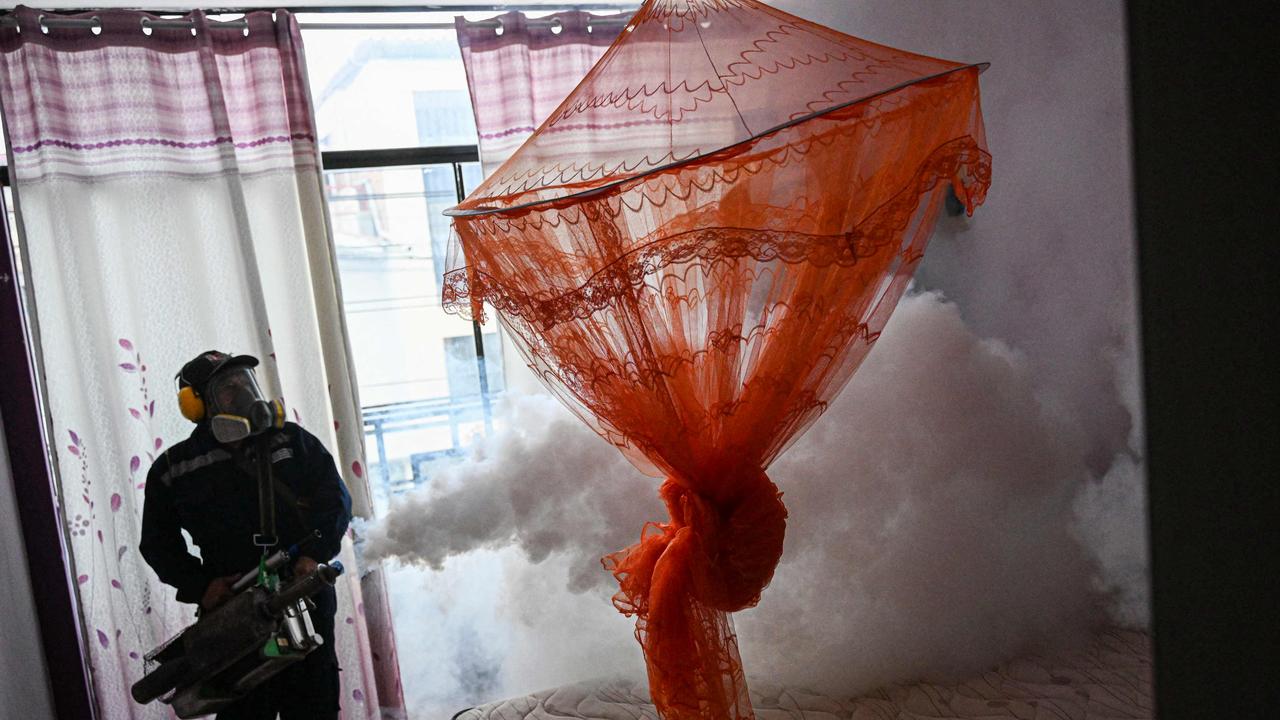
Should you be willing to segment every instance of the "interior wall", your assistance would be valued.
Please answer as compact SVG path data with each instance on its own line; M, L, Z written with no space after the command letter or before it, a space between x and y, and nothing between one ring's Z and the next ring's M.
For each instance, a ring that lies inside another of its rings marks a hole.
M35 720L54 717L49 687L49 679L41 644L30 579L16 506L10 463L3 430L3 419L0 417L0 606L3 610L3 640L0 644L0 718L20 718Z
M971 328L980 335L1004 340L1026 355L1043 388L1046 403L1076 421L1092 472L1103 474L1118 453L1135 451L1142 446L1127 59L1123 0L1024 3L999 0L769 0L774 6L842 31L893 47L962 62L990 62L980 81L994 179L986 202L972 218L942 221L916 278L923 287L938 289L957 302Z

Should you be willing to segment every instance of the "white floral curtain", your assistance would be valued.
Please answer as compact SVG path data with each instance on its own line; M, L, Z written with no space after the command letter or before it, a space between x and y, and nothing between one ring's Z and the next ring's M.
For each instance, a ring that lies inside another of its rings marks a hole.
M93 22L74 27L44 25L37 12L20 7L0 29L0 92L10 149L10 164L36 322L37 346L60 481L62 509L70 539L99 714L103 719L172 717L168 706L133 704L128 689L144 673L142 655L191 622L193 606L176 604L173 589L161 584L137 552L145 475L152 460L193 428L177 411L172 377L182 362L210 348L258 355L265 389L283 397L291 418L319 437L337 459L360 516L371 509L362 467L363 437L344 329L297 22L287 13L250 13L245 27L222 27L193 12L190 27L155 26L142 12L106 11L78 16ZM340 557L351 571L340 584L337 646L342 672L343 718L375 718L402 709L390 624L379 582L361 584L348 541Z

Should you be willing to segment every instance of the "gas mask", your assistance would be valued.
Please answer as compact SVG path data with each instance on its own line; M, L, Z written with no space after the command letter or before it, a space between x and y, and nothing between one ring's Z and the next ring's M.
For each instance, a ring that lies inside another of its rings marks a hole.
M256 381L255 374L250 367L238 366L218 372L208 383L203 394L213 435L220 443L231 443L256 435L272 427L281 428L284 423L284 411L281 401L269 401L265 399Z

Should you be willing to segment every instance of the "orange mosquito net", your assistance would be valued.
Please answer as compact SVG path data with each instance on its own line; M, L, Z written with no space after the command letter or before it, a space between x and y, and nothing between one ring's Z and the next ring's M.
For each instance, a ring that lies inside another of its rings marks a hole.
M729 613L756 605L782 554L787 511L764 469L816 419L866 356L919 262L948 186L971 212L988 190L990 171L979 104L978 67L926 57L847 36L750 0L648 0L587 76L516 153L450 214L457 236L443 292L446 309L477 317L490 304L535 373L555 394L642 469L666 479L660 490L671 518L644 525L639 544L603 559L622 585L614 605L636 618L654 702L667 720L753 718Z

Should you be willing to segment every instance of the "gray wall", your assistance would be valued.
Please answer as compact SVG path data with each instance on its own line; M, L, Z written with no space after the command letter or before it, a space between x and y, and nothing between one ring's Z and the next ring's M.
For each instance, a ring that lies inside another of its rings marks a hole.
M54 717L45 660L41 646L23 540L17 514L8 452L4 442L3 421L0 417L0 610L3 614L0 629L4 641L0 642L0 718L34 720Z
M943 220L917 275L918 287L940 290L957 302L968 324L980 335L1005 340L1027 356L1047 405L1071 417L1093 474L1103 476L1118 453L1131 453L1142 446L1133 220L1123 0L770 0L772 5L805 18L875 42L958 61L992 63L981 79L988 143L993 156L993 184L986 203L972 218ZM538 387L515 351L506 354L508 387L528 391Z
M1135 274L1124 3L1115 0L771 0L781 9L860 37L920 53L965 62L991 62L981 79L984 112L993 165L993 182L987 202L971 219L942 221L917 277L921 285L942 290L957 302L970 326L982 336L1003 338L1028 356L1047 402L1074 417L1093 471L1103 473L1116 453L1141 446Z

